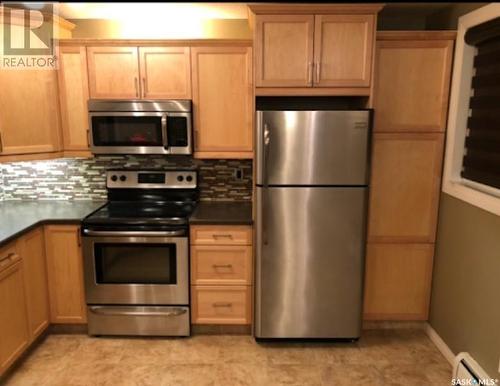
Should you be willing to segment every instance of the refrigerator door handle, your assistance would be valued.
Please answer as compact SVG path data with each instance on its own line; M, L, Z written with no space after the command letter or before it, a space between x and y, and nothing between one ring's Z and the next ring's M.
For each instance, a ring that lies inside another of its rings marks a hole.
M263 177L262 205L262 216L266 216L267 209L266 204L268 200L269 189L268 184L268 164L270 141L270 132L267 123L264 123L264 144ZM268 245L268 236L266 226L267 221L263 218L262 227L262 237L263 245Z

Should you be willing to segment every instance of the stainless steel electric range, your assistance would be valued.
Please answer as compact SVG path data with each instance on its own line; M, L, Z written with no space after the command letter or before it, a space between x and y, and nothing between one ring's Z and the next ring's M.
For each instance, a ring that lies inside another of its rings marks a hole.
M84 219L82 225L85 288L88 318L88 331L90 335L145 335L188 336L190 332L188 219L195 207L199 196L196 170L191 169L177 170L107 170L108 203Z

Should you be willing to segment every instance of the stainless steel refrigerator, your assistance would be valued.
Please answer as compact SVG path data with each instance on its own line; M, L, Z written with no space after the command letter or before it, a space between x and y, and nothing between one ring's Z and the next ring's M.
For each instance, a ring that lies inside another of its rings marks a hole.
M368 188L369 139L371 110L331 111L327 110L299 111L269 109L257 111L256 230L255 338L334 338L355 339L360 336L361 323Z

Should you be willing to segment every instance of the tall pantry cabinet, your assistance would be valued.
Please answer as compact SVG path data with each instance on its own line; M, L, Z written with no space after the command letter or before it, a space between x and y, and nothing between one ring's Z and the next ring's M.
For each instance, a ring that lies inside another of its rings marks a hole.
M368 239L366 265L364 316L365 320L426 320L428 316L434 250L441 179L444 139L447 115L453 49L455 32L381 32L377 34L373 95L375 114L372 159L371 188L369 206Z

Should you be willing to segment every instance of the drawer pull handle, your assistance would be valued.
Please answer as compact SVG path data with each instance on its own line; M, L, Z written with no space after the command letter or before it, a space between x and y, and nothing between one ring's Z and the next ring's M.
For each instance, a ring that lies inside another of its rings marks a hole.
M221 268L225 268L229 269L232 268L232 264L214 264L212 265L214 269Z
M218 303L213 303L213 307L222 308L222 307L229 308L227 307L232 307L232 303L228 303L216 302Z
M7 255L8 256L3 257L0 259L0 263L5 262L3 261L11 260L11 261L15 259L13 258L17 256L16 255L14 252L12 252Z
M233 239L233 236L230 234L215 234L214 233L213 238L217 239L220 238L228 238Z

